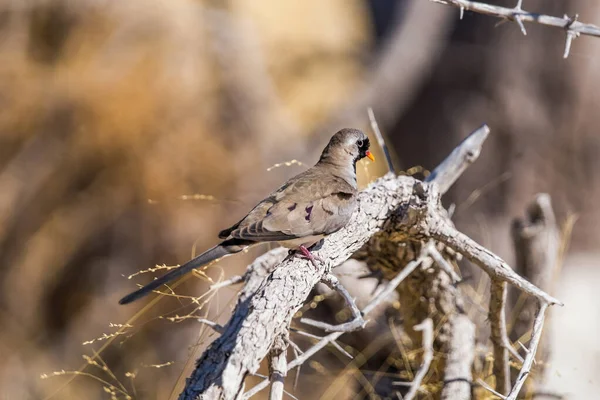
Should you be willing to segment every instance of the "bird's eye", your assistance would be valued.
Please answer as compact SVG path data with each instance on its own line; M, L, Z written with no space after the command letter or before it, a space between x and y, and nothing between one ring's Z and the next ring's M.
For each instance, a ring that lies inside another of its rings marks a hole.
M358 140L357 143L358 147L361 148L363 147L363 140Z

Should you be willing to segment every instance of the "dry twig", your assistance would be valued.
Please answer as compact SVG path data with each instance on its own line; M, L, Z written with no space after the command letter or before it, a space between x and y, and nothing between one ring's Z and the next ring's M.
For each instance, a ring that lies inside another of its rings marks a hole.
M517 5L513 8L504 7L478 2L466 0L429 0L434 2L453 6L459 8L461 13L461 20L465 9L466 10L499 18L503 21L512 21L518 24L523 34L526 35L527 33L523 22L527 22L560 28L566 30L566 36L565 51L562 57L567 58L570 52L571 45L573 40L583 34L596 37L600 37L600 27L595 25L582 23L578 21L578 15L571 17L564 15L562 18L553 16L529 12L522 9L522 0L518 0Z
M533 324L532 333L530 344L521 369L517 377L514 385L507 397L508 400L516 400L528 374L530 373L532 365L535 361L535 357L542 335L545 316L545 313L549 304L544 302L540 302L537 314Z
M405 397L405 400L412 400L417 393L422 381L429 369L430 365L433 360L433 324L432 320L428 318L418 325L414 326L414 330L423 332L422 346L424 351L423 356L423 362L421 367L415 376L408 392Z

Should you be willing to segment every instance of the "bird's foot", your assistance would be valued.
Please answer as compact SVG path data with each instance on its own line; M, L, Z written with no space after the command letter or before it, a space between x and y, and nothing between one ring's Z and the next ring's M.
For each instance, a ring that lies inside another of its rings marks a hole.
M306 259L310 260L313 265L317 270L319 266L318 267L317 261L324 263L323 259L311 253L312 252L305 247L306 246L301 245L298 249L299 253L295 253Z

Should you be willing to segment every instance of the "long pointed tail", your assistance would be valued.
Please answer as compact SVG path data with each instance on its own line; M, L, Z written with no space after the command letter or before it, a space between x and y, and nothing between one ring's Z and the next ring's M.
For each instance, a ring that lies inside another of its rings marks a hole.
M161 286L195 269L207 264L212 261L225 256L236 253L240 251L249 244L233 240L228 240L208 250L191 260L177 268L156 279L145 286L133 292L122 298L118 303L122 305L130 303L146 295Z

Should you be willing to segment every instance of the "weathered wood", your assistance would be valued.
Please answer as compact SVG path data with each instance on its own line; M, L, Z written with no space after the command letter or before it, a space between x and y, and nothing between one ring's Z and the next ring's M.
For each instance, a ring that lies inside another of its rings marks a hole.
M452 334L449 343L447 351L447 358L444 373L444 384L441 395L442 400L471 399L472 373L472 367L475 355L475 326L466 314L458 314L451 321L451 330Z
M553 279L559 266L560 236L559 228L552 208L550 196L546 194L538 194L528 207L525 214L525 218L518 218L514 220L511 231L516 256L515 271L538 287L548 292L552 292ZM535 299L525 297L520 292L512 290L510 298L511 314L514 322L510 334L512 341L522 340L530 332L537 308ZM551 350L543 337L538 350L538 360L542 361L536 368L536 384L543 384L545 369L544 365L549 359ZM548 337L548 327L543 336Z
M255 292L244 290L222 335L212 343L199 360L179 399L235 399L240 393L245 375L258 371L261 361L269 354L275 338L287 332L293 316L301 307L315 284L334 267L345 261L375 234L384 231L389 237L400 241L410 238L425 240L431 237L441 240L456 251L474 260L489 273L502 279L515 284L527 292L553 303L558 302L517 275L496 256L453 228L440 204L440 195L434 178L432 183L423 183L411 177L388 174L373 183L358 195L358 207L347 226L326 238L321 248L314 253L324 261L316 268L308 261L295 258L288 258L279 264L260 284ZM464 169L461 165L465 162L464 151L454 151L445 163L449 170L460 171L453 174L435 174L457 178ZM379 297L362 311L365 314L385 299ZM478 141L478 147L470 150L465 154L478 154L483 141ZM300 363L294 360L288 364L289 370ZM327 335L336 338L342 334L337 332ZM461 146L472 142L466 139Z

